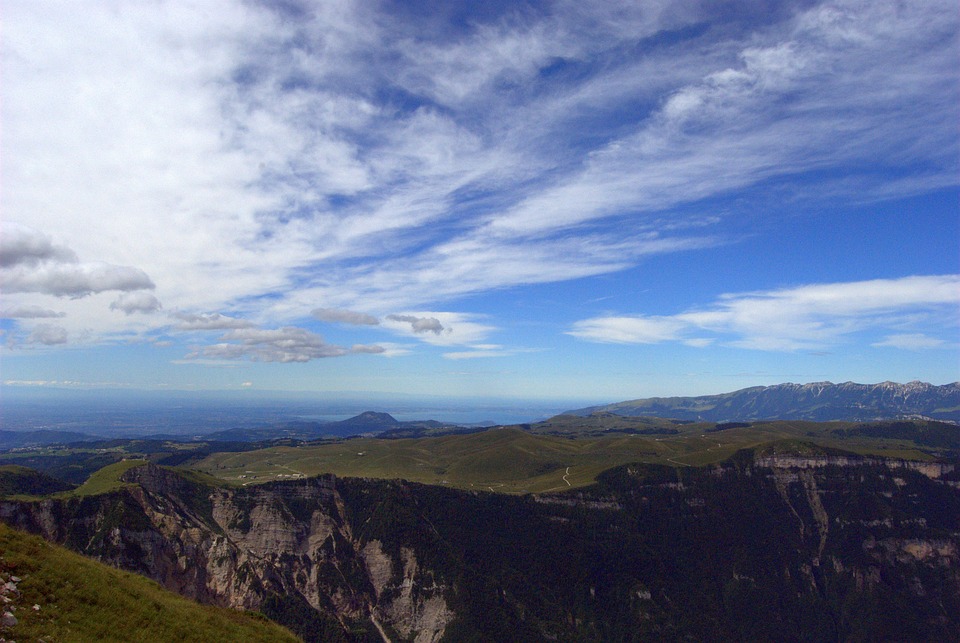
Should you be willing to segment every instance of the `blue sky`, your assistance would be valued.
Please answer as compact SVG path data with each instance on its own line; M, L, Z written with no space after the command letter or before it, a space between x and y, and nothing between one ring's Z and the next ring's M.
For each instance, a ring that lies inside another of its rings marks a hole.
M954 2L640 3L218 2L46 2L6 1L2 43L2 235L0 239L2 378L5 387L123 388L153 390L350 391L426 395L616 400L657 395L705 394L779 382L921 380L940 384L960 380L960 271L958 11Z

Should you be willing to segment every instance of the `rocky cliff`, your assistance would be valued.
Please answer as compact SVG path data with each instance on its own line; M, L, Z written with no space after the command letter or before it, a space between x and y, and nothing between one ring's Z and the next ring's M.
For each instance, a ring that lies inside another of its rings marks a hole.
M866 461L762 460L745 451L717 468L676 468L636 465L609 470L594 487L570 494L530 497L468 492L398 481L338 479L331 476L226 489L150 464L126 472L128 487L108 494L31 502L0 501L0 519L122 568L138 571L181 593L204 602L261 611L309 640L482 641L547 640L959 640L960 628L960 490L950 485L957 472Z
M386 554L377 540L361 542L354 537L334 477L326 476L290 483L238 489L210 488L161 467L147 465L127 471L123 479L133 485L120 491L94 497L24 503L0 502L0 519L17 528L36 533L115 566L150 576L167 588L204 603L261 611L290 627L306 638L317 640L345 640L361 631L393 632L408 640L436 641L452 616L443 599L444 587L419 565L415 548L404 547L397 557Z

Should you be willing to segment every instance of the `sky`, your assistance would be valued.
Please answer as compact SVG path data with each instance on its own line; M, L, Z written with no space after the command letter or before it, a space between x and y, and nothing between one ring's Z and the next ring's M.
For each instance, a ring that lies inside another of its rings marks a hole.
M921 380L941 384L960 380L960 13L954 1L481 2L273 1L3 1L0 101L0 364L4 389L48 388L389 394L613 401L653 396L711 394L778 382Z

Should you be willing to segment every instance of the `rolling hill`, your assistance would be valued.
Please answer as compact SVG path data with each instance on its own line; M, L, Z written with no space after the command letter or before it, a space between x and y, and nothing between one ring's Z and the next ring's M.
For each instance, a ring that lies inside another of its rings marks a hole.
M363 438L297 446L282 446L239 452L215 452L192 466L231 483L248 486L327 473L368 478L400 479L472 490L481 489L513 494L555 492L592 484L605 469L637 462L683 467L719 463L741 449L783 440L803 440L864 455L922 460L960 455L960 427L941 422L916 420L865 423L786 421L743 423L679 423L597 414L585 418L563 415L535 424L491 429L483 432L414 439Z

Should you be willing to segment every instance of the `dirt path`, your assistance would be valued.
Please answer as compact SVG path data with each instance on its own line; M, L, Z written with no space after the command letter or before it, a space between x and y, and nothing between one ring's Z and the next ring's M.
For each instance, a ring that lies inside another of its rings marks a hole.
M566 472L564 476L562 478L566 483L568 487L572 486L568 479L568 477L570 474L570 466L566 467Z
M370 619L373 623L379 632L382 638L385 643L392 643L390 638L389 638L381 625L377 620L375 616L371 610Z

